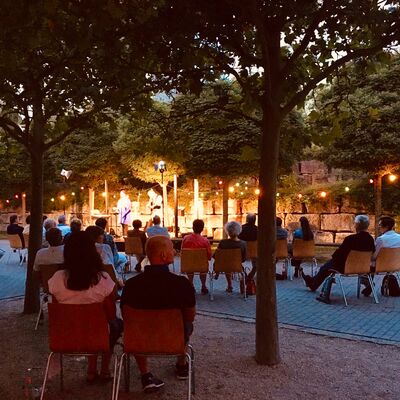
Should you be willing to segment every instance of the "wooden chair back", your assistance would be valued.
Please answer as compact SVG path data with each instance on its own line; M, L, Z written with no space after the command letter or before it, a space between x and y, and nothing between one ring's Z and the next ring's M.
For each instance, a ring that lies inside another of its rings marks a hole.
M110 264L103 264L102 269L103 271L108 273L108 274L114 282L115 284L114 290L114 294L117 294L118 290L120 284L118 279L117 276L114 266Z
M207 251L205 248L201 248L197 249L181 249L181 273L207 273L209 269L209 264L208 260Z
M104 307L103 303L81 304L72 304L48 303L49 325L49 346L51 351L62 353L103 353L109 351L109 329Z
M28 248L29 244L29 234L23 234L25 244L25 248Z
M39 265L41 283L43 290L45 293L49 293L48 281L57 271L63 269L65 265L61 264L49 264L47 265Z
M288 244L287 239L278 239L280 240L276 240L275 251L275 258L278 259L284 259L288 258Z
M400 248L383 248L379 250L379 252L376 261L376 273L389 272L395 272L400 271Z
M256 241L246 241L246 258L250 260L257 259L257 250L258 242Z
M239 273L243 272L242 259L241 251L238 247L238 249L217 249L214 255L214 272L235 273Z
M293 258L297 259L301 259L314 258L315 256L315 244L314 240L310 240L306 241L301 239L295 239L293 242Z
M122 311L124 322L124 352L136 354L185 354L184 327L182 313L180 309L145 310L137 309L128 306L124 306Z
M7 238L9 242L11 249L23 249L22 242L19 235L17 234L7 234Z
M143 255L144 251L141 238L139 237L126 237L125 240L125 254L132 255Z
M370 273L371 262L372 252L358 251L352 250L348 255L346 261L344 271L344 275L355 274L366 274Z

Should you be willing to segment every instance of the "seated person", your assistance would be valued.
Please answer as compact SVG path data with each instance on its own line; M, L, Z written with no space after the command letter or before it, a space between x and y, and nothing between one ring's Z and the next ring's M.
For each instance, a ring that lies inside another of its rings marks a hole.
M64 248L64 265L65 269L57 271L49 281L49 290L59 303L68 304L81 304L104 303L110 331L110 352L102 355L100 375L97 372L97 356L88 356L87 382L91 384L98 380L106 382L112 380L110 373L109 366L112 354L113 348L122 331L122 321L116 318L115 298L113 293L115 284L111 278L106 272L102 271L102 262L92 240L87 232L80 232L75 235L71 235Z
M152 220L153 224L152 226L148 227L146 232L147 236L147 237L162 236L168 236L169 238L169 234L167 228L163 227L160 226L161 222L160 216L156 215L155 215Z
M22 247L25 248L25 243L23 234L24 228L18 225L18 216L16 215L11 215L10 218L10 223L7 227L7 234L12 235L18 235L21 241Z
M241 232L241 226L238 222L234 221L230 221L225 225L224 229L229 238L227 239L222 239L218 245L218 249L234 249L238 248L241 250L242 260L243 263L246 259L246 243L238 238L238 237ZM233 290L232 283L232 273L226 273L227 287L226 291L231 294ZM218 279L219 274L215 274L215 279Z
M185 338L188 340L193 330L193 324L195 313L195 297L194 288L186 278L169 272L168 265L173 262L174 254L173 244L170 239L164 236L157 236L149 239L146 244L146 253L151 265L145 266L144 273L135 276L127 281L122 293L121 302L121 307L128 306L137 309L181 309L184 322ZM149 368L146 358L137 356L136 359L141 375L142 387L145 392L151 392L157 390L164 385L164 382L152 375ZM177 361L176 368L176 374L178 379L188 379L188 365L185 360L185 357L180 356Z
M56 228L57 227L57 223L54 219L45 217L47 218L43 220L43 231L42 246L45 247L49 247L49 243L47 241L45 236L47 231L52 228Z
M343 273L347 257L351 250L370 252L375 252L375 246L373 237L368 233L369 219L367 215L357 215L355 218L355 226L356 234L353 234L346 237L341 245L335 251L332 256L332 259L325 263L319 270L316 276L313 277L306 275L302 272L302 276L308 288L312 291L316 291L325 279L331 274L330 270L334 270ZM329 295L330 295L329 291L322 293L317 299L318 300L326 303L330 303Z
M57 228L59 228L61 230L63 238L64 237L65 237L67 233L71 232L70 231L70 227L66 224L66 216L62 214L60 216L59 214Z
M185 235L182 241L181 249L191 249L204 248L207 250L207 254L208 260L211 260L212 253L210 244L207 238L201 236L201 232L203 231L204 227L204 221L200 219L195 219L193 222L193 233L191 234ZM206 286L206 280L207 274L200 274L201 288L201 293L206 294L209 292ZM193 284L194 274L188 274L189 281Z
M296 239L301 239L304 241L309 241L314 240L314 235L311 229L309 222L307 218L303 216L299 219L301 227L299 228L294 231L293 238L293 244ZM298 277L299 275L299 271L302 260L300 259L295 259L293 258L291 263L295 268L294 277Z
M111 249L108 245L104 244L104 230L98 226L88 226L85 231L91 237L95 244L96 249L101 257L103 264L110 265L114 265L114 258Z
M138 237L140 238L142 243L143 253L145 254L145 247L147 239L146 233L142 230L139 229L142 227L142 222L137 219L132 222L133 230L128 230L128 234L127 232L128 237ZM136 263L135 269L137 272L141 272L141 264L145 258L145 255L140 255L136 255L137 261L137 265Z
M282 228L282 220L280 217L276 217L276 239L278 240L287 239L288 237L288 232L286 229Z
M23 230L23 235L29 235L30 229L31 216L29 215L28 215L25 220L26 224Z
M40 249L36 254L33 269L35 271L40 271L40 265L63 264L64 260L64 256L63 254L64 250L64 246L62 243L62 236L61 231L57 228L51 228L46 232L46 236L45 238L49 245L49 247Z
M257 241L257 235L258 229L256 225L255 226L256 219L256 215L251 213L249 213L246 217L246 223L242 225L242 229L240 234L238 235L239 239L244 241L247 242L253 241ZM251 259L252 267L252 269L248 275L248 279L254 279L254 277L256 273L256 259Z
M73 218L70 223L70 231L64 235L64 244L66 241L71 235L75 235L77 233L81 231L82 227L82 222L81 220L77 218Z

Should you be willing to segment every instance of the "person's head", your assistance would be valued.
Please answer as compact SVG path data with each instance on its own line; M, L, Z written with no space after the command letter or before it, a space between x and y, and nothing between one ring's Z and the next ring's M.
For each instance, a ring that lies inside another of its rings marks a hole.
M125 198L126 197L126 193L125 190L121 190L120 193L120 198Z
M70 225L71 233L75 233L74 234L81 231L82 226L82 222L81 220L77 218L73 218L70 223Z
M231 221L226 223L224 228L229 238L233 239L238 237L241 232L241 224L235 221Z
M106 229L107 223L107 219L101 217L96 220L95 225L98 226L104 230Z
M102 260L96 249L94 242L90 236L86 231L82 231L74 235L70 235L64 246L64 268L67 273L67 288L78 291L85 290L92 286L96 286L102 277Z
M369 225L369 217L366 215L357 215L355 218L355 222L354 220L356 232L366 231L368 229Z
M47 215L43 215L42 218L42 222L43 222L48 218Z
M98 226L89 226L85 230L91 239L95 242L99 243L103 243L104 241L104 230Z
M56 228L57 224L57 223L54 219L50 218L48 218L43 222L43 226L46 231L47 231L52 228Z
M156 214L153 218L153 224L156 225L160 225L161 221L160 217L157 215Z
M204 228L204 221L200 219L195 219L193 222L192 226L193 228L193 232L196 234L201 234Z
M31 221L31 217L29 214L26 218L26 220L25 220L27 225L30 225Z
M150 265L160 265L169 264L173 262L174 258L174 251L172 241L168 237L164 236L155 236L150 238L146 242L146 254L150 261Z
M310 226L309 222L307 218L303 216L303 217L300 218L300 222L302 233L302 239L306 241L312 240L313 238L313 233Z
M66 216L62 214L60 215L59 215L58 219L58 223L64 225L66 224Z
M135 230L139 230L142 226L142 224L141 220L136 219L136 221L135 219L132 223L132 225Z
M46 231L45 237L47 241L51 247L60 246L62 243L63 239L62 234L60 229L53 227Z
M395 225L395 220L391 217L388 216L384 216L379 219L378 225L381 232L384 233L388 231L393 230Z
M280 217L276 217L276 226L278 227L282 227L282 223L283 223L282 219Z
M254 213L250 213L246 215L246 223L250 225L255 225L256 221L256 215Z
M10 218L10 224L13 224L17 223L18 217L17 215L11 215Z

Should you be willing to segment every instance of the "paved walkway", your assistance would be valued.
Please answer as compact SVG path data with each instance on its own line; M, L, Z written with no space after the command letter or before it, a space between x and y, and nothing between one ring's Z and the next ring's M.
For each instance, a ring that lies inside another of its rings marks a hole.
M300 278L293 281L277 281L278 309L278 319L280 324L287 327L334 336L348 337L400 345L400 298L386 297L379 296L379 304L374 303L372 297L356 299L356 278L344 278L344 284L349 305L345 308L339 286L335 284L332 293L332 305L321 304L315 300L316 294L307 290ZM251 321L255 321L255 296L250 297L245 301L239 293L239 283L234 281L234 293L230 294L225 292L226 283L225 278L222 274L214 285L214 301L210 301L209 297L199 294L199 279L195 277L195 283L197 290L197 307L199 312L222 317L243 319ZM10 265L5 263L8 257L7 253L0 261L0 299L23 295L26 270L26 266L18 266L18 255L12 254ZM7 241L0 240L0 248L8 249ZM379 289L383 277L378 277L376 281ZM175 259L175 268L179 270L179 259Z

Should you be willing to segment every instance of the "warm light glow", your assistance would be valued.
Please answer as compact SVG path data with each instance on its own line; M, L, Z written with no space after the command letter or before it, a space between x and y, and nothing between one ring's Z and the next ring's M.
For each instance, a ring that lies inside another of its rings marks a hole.
M26 194L24 192L22 195L23 198L26 198Z
M240 192L241 195L245 194L243 193L245 192Z
M321 192L320 193L320 197L322 198L326 198L327 194L327 192L323 191Z
M60 200L65 201L66 198L65 195L61 195L60 198Z
M236 183L235 186L238 187L241 185L238 183Z
M234 187L230 186L232 187L229 187L229 192L232 192L230 193L234 192Z
M279 197L280 195L280 193L278 191L276 194L276 197Z
M8 205L10 202L10 200L7 199L6 202Z
M19 195L17 193L14 197L16 198L14 199L18 199L19 197Z
M218 185L222 185L223 183L223 181L221 179L218 183L220 184Z
M54 202L56 200L53 198L51 198L51 202Z
M260 193L260 189L256 189L255 192L256 195L259 195Z
M71 195L74 196L75 196L75 192L72 192Z
M245 190L248 190L248 188L249 187L245 186Z
M218 192L215 193L218 197L219 193Z
M248 183L248 181L245 181L245 185L249 184Z
M204 193L201 193L200 196L203 197L204 197Z
M345 188L346 193L347 192L351 191L350 190L350 189L347 185Z
M102 192L102 197L106 197L107 193L106 195L106 192Z
M374 183L373 179L369 179L369 183L373 184Z
M80 189L83 190L84 190L84 186L81 186Z
M389 180L390 182L394 182L397 178L397 176L393 174L390 174L389 176Z
M300 192L297 196L300 200L303 196Z

